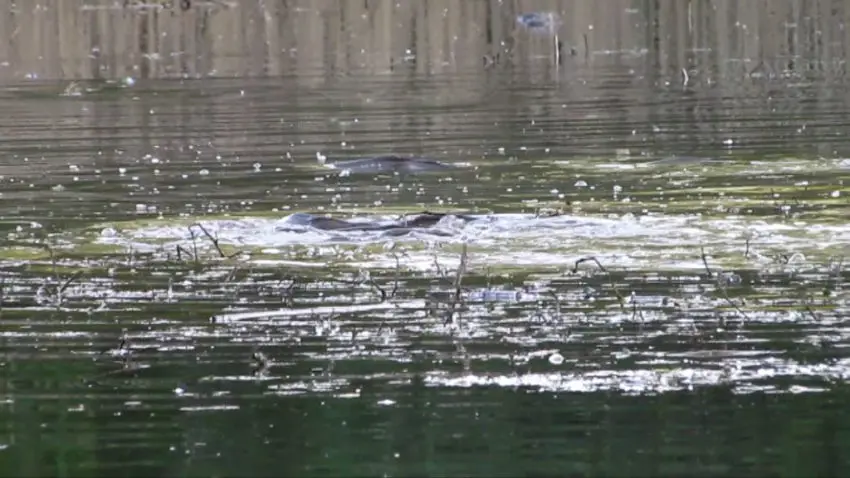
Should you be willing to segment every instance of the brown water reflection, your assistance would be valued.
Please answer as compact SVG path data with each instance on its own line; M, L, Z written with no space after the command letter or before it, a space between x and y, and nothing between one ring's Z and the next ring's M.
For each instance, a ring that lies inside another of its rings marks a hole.
M538 11L558 12L562 20L556 33L567 45L576 48L580 62L592 64L624 63L609 56L647 55L650 71L660 77L678 80L682 67L696 72L698 81L739 82L745 73L765 69L771 74L817 72L836 78L843 76L850 32L843 27L850 10L844 2L827 0L807 1L764 1L674 0L597 2L525 0L398 2L390 0L347 2L324 0L229 2L224 0L196 1L188 12L173 8L138 7L122 8L117 0L57 0L26 3L4 0L0 9L0 28L6 39L0 43L0 75L6 82L24 79L161 78L297 76L299 82L315 86L336 77L388 74L398 68L406 69L410 78L478 69L481 78L488 76L481 66L483 57L501 53L521 75L551 75L548 70L527 68L541 57L551 58L553 44L548 38L523 31L516 22L517 14ZM576 62L568 62L563 70L572 70Z

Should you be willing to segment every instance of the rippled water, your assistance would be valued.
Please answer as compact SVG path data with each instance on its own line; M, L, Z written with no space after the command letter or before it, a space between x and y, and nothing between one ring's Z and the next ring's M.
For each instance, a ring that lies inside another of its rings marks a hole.
M99 80L8 79L0 88L0 227L6 238L0 252L2 274L0 471L9 475L388 476L646 475L839 475L846 471L848 358L847 227L850 168L845 81L830 64L798 54L792 69L780 55L755 70L750 60L694 47L684 74L657 51L637 45L567 54L557 66L540 38L518 36L511 40L522 55L468 65L448 62L451 71L423 72L412 54L390 72L324 74L306 67L283 76L209 74L199 78L159 79L117 75ZM465 212L480 220L467 223L445 219L432 228L401 235L280 228L294 212L307 212L363 221L388 219L423 210ZM361 176L328 169L317 158L344 159L389 153L424 155L459 167L449 174Z

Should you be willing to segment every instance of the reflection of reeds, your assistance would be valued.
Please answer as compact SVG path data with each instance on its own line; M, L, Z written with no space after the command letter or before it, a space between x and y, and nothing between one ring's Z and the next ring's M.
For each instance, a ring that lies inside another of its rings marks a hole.
M164 0L125 0L123 8L115 9L115 0L40 0L45 11L61 13L52 16L25 14L13 16L5 26L14 40L0 56L13 60L11 67L0 73L33 71L46 80L51 74L75 80L93 74L119 78L148 64L150 77L181 76L187 71L203 76L214 72L230 77L256 73L256 65L265 65L270 75L312 73L317 66L325 72L348 73L355 68L380 73L407 62L419 72L436 73L449 63L453 66L481 66L481 59L513 51L526 58L534 47L515 39L515 16L541 7L532 0L463 2L444 2L440 15L419 3L371 2L313 2L305 0L282 2L260 2ZM670 58L657 66L661 74L679 75L683 67L693 67L695 49L711 48L713 53L703 69L742 78L747 72L727 60L746 59L748 63L768 64L775 73L795 67L788 59L806 51L823 58L819 64L838 56L820 45L817 32L838 32L844 15L808 14L790 2L778 2L770 9L751 8L747 2L706 3L701 8L690 4L685 15L677 0L664 0L637 5L627 0L590 3L557 0L547 3L548 15L559 16L561 29L551 29L551 39L569 46L583 44L587 58L590 40L596 49L611 51L641 51ZM448 82L439 94L450 94L458 85ZM758 30L741 31L740 25L759 25ZM837 66L827 74L838 75L844 69ZM168 6L172 16L158 13ZM99 47L99 55L90 54L94 46ZM139 60L146 54L156 60Z

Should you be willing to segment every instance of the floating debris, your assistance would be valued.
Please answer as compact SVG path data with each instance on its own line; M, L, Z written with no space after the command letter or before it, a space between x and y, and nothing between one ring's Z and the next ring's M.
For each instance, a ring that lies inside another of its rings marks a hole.
M560 18L558 14L553 12L532 12L518 15L517 18L517 23L523 27L531 31L541 33L553 33L560 24Z

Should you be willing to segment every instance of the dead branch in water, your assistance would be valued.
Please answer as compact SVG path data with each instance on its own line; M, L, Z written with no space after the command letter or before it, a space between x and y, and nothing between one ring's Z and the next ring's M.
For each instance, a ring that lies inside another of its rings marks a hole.
M197 247L197 238L194 230L190 225L188 228L190 236L192 243L192 256L196 266L199 265L199 259Z
M193 243L193 251L196 262L198 258L197 254L196 235L193 229L195 227L199 228L204 236L208 239L215 249L220 258L230 259L243 253L245 251L238 250L229 255L224 252L220 245L219 239L214 235L201 223L194 223L188 227Z
M572 270L573 274L577 273L579 265L586 262L594 262L600 270L607 275L609 282L611 288L617 298L620 305L621 309L625 309L625 299L620 292L613 280L613 278L610 273L595 256L589 256L583 258L577 259Z
M62 283L61 286L57 285L55 299L57 306L61 305L63 298L63 293L71 284L82 276L83 272L79 270L74 272L71 276Z
M578 272L578 266L586 262L594 262L601 271L605 273L608 273L607 269L603 266L597 258L593 256L590 256L578 259L577 259L575 263L572 271L574 274Z
M725 281L723 274L716 274L712 272L708 263L708 259L704 249L701 245L701 257L709 278L715 278L717 287L721 294L728 304L732 306L744 319L749 319L748 315L741 309L739 305L734 302L728 294Z
M182 257L184 254L193 259L194 259L194 255L192 253L181 246L180 245L176 245L176 249L177 261L181 262L183 261L183 257Z
M378 284L375 280L370 277L365 279L361 282L369 285L378 293L381 302L385 302L388 298L388 295L385 289Z
M448 280L448 276L445 270L441 268L439 262L437 253L435 252L433 257L434 261L434 265L437 272L440 277L445 280Z
M396 264L394 275L393 287L390 293L390 297L393 298L396 296L398 291L400 282L401 268L400 259L397 253L393 252L392 254L395 260Z
M700 247L701 254L701 258L709 278L715 277L709 266L707 256L705 252L705 250L703 246Z
M214 236L200 223L196 223L189 226L190 230L194 227L198 227L207 239L211 242L221 258L226 258L227 256L221 248L219 244L219 240Z
M294 277L287 275L285 275L278 281L277 286L279 286L285 281L291 281L288 285L282 292L282 302L285 307L292 307L294 304L294 292L299 283L298 277Z

